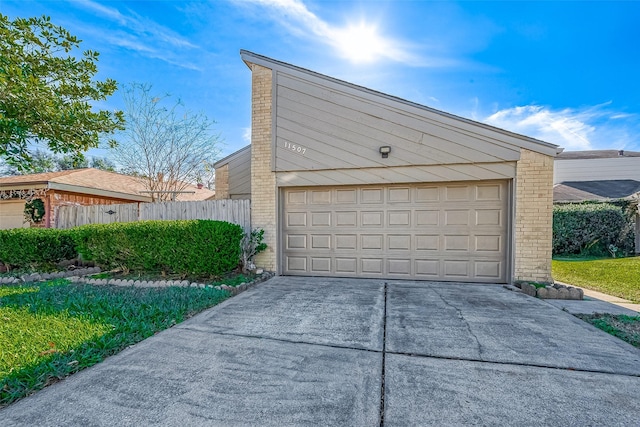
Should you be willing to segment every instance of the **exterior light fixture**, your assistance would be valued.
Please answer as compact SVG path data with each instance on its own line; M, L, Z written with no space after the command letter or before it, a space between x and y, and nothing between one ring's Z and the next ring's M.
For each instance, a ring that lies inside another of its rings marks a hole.
M391 147L389 146L381 146L379 149L380 154L381 152L382 158L388 158L388 156L391 151Z

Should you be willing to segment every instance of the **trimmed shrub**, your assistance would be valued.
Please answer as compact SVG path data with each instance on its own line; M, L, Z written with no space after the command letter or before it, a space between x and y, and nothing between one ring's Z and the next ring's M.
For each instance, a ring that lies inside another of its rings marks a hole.
M634 253L634 240L633 217L626 206L620 206L609 203L583 203L579 204L554 205L553 213L553 255L561 255L580 254L586 256L607 256L626 255Z
M65 230L38 228L19 228L17 229L0 230L0 262L10 268L32 268L47 267L64 260L69 260L75 258L77 254L70 230Z
M165 272L163 273L218 276L237 268L241 249L240 244L243 234L242 227L223 221L199 220L180 220L178 221L143 221L127 223L97 224L86 225L72 229L78 251L83 259L93 261L103 268L120 268L127 271Z

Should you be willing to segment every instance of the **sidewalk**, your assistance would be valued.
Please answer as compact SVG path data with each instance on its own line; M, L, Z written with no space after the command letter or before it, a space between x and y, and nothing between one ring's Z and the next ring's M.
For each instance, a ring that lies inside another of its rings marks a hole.
M584 290L584 300L544 300L547 302L572 314L585 314L604 313L617 315L640 316L640 304L635 304L628 300L599 292L578 287L574 285L556 281L556 282L562 285L571 286Z

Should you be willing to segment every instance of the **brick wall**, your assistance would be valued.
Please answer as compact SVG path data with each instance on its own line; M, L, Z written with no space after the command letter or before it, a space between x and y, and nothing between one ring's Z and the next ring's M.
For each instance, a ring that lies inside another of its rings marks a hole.
M216 169L215 174L215 199L229 199L229 165L228 164Z
M251 218L252 228L261 228L265 230L264 238L268 248L256 257L256 265L271 271L276 271L277 249L277 191L275 175L271 168L272 144L272 70L255 64L250 64L252 71L252 111L251 162Z
M514 280L530 280L540 282L551 282L552 233L553 181L553 157L527 150L521 148L521 157L517 164L515 219L515 259Z

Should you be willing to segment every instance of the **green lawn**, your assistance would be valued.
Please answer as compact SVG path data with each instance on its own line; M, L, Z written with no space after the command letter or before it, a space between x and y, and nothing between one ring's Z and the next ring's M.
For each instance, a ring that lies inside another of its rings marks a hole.
M576 316L606 332L619 338L631 344L636 347L640 348L640 317L638 316L614 315L598 313L594 314L579 314Z
M226 299L230 293L212 288L143 288L82 285L59 280L28 286L0 286L0 408L68 375L99 362L106 357L148 337Z
M552 266L553 276L555 280L620 297L630 300L635 303L640 303L640 257L632 257L628 258L582 260L552 260Z

